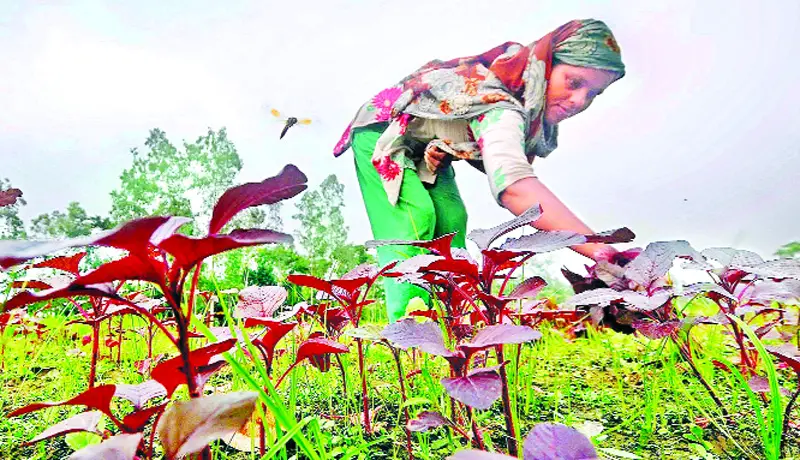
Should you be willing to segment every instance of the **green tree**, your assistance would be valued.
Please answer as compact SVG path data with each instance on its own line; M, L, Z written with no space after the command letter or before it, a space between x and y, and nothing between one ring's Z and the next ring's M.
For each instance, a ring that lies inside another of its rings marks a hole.
M222 192L234 184L233 180L241 168L241 160L234 145L227 137L225 128L216 131L210 130L193 143L184 143L182 149L176 148L167 138L164 132L158 129L152 130L144 146L148 149L144 153L132 148L133 164L122 173L120 187L111 193L112 203L111 218L116 223L151 215L172 215L192 217L198 227L209 221L213 205Z
M15 203L0 207L0 239L23 239L27 238L27 234L23 220L19 216L20 208L26 204L25 200L19 197ZM0 180L0 190L4 191L12 188L10 180L6 178Z
M70 202L65 212L57 211L47 214L42 214L34 218L31 223L31 233L39 238L72 238L82 236L90 235L96 230L103 230L112 228L114 224L111 219L98 216L90 216L82 206L77 202Z
M797 257L800 253L800 241L795 241L786 244L782 246L777 250L775 254L780 257L785 257L790 258Z
M335 254L347 243L348 229L344 222L342 210L344 205L343 195L344 187L335 175L329 175L320 185L318 189L306 192L296 205L297 213L292 217L299 222L299 228L296 233L296 240L310 261L310 272L316 276L325 276L332 267L336 268Z

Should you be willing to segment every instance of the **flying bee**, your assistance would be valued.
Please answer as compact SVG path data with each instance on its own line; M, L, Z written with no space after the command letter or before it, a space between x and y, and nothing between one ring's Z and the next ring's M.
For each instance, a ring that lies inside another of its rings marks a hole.
M312 120L308 118L284 117L282 115L277 109L272 108L270 111L271 114L279 120L284 122L284 126L282 130L280 136L280 140L284 137L289 129L293 126L297 124L306 125L310 125L312 122Z

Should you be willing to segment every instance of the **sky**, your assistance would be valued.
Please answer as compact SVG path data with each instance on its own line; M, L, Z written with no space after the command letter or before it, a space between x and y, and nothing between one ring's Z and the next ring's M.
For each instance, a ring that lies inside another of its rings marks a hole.
M0 6L0 174L23 190L28 204L21 214L27 220L78 200L90 213L103 214L110 210L109 192L118 186L121 171L131 164L130 148L142 147L150 129L161 128L176 145L225 126L244 163L239 181L257 181L277 173L286 163L294 163L307 174L312 188L332 173L345 185L345 216L353 243L372 238L349 153L335 160L330 152L361 103L428 61L477 54L506 41L531 42L570 19L593 17L607 22L619 42L628 74L597 98L589 110L560 124L559 149L535 163L536 175L596 231L627 226L637 234L636 246L659 240L686 239L697 249L730 245L769 256L782 244L800 239L800 63L800 2L781 0L759 3L748 1L473 1L469 0L349 1L252 1L135 2L67 1L30 2L5 0ZM512 217L493 200L485 177L465 164L458 164L457 179L470 216L469 229L493 226ZM310 126L296 126L279 142L280 124L269 116L268 107L315 120ZM578 255L558 255L570 267L583 261Z

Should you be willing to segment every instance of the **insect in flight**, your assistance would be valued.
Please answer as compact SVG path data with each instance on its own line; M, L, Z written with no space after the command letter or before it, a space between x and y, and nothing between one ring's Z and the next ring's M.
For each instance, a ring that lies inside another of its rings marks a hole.
M299 119L295 117L283 117L281 113L277 109L273 108L269 111L273 116L285 123L280 135L280 140L284 137L289 129L296 124L307 125L311 124L312 120L308 118L301 118Z

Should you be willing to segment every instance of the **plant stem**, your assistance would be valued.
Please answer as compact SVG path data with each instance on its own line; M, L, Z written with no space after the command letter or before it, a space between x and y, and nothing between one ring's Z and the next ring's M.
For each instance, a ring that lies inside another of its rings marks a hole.
M407 398L404 379L404 375L400 358L399 352L396 348L389 346L397 366L400 388L402 405L406 403ZM408 423L411 421L407 405L404 408L404 414L406 422L405 427L407 442L407 447L406 445L409 460L413 460L412 437L410 429L408 427Z
M499 370L499 374L501 378L503 407L505 418L506 427L508 439L507 440L507 447L509 455L516 457L518 454L518 449L517 436L513 418L513 414L511 406L507 374L505 366L501 366ZM501 364L505 362L502 344L495 347L498 364Z
M345 398L348 398L347 382L346 377L346 372L342 362L339 354L335 354L334 356L339 366L342 378L343 389L343 393L345 396Z
M787 405L784 414L784 419L783 428L779 452L783 454L785 448L785 444L786 438L789 428L789 424L791 412L800 392L800 373L798 373L798 386Z
M100 326L99 322L95 321L92 325L92 352L90 366L89 384L89 388L94 388L95 384L96 374L96 370L98 358L99 350L99 346Z
M705 388L714 401L722 412L725 417L728 417L729 415L724 405L711 386L702 375L697 368L691 356L691 352L678 345L681 355L686 361L688 363L694 374Z
M473 432L473 438L472 442L474 447L481 450L485 450L485 446L478 426L473 416L472 408L468 406L465 406L468 419L470 420L472 432Z
M363 415L364 427L367 434L371 434L372 430L371 429L369 409L369 404L364 357L362 340L357 338L356 340L357 344L359 364L359 368L362 384L362 397Z

